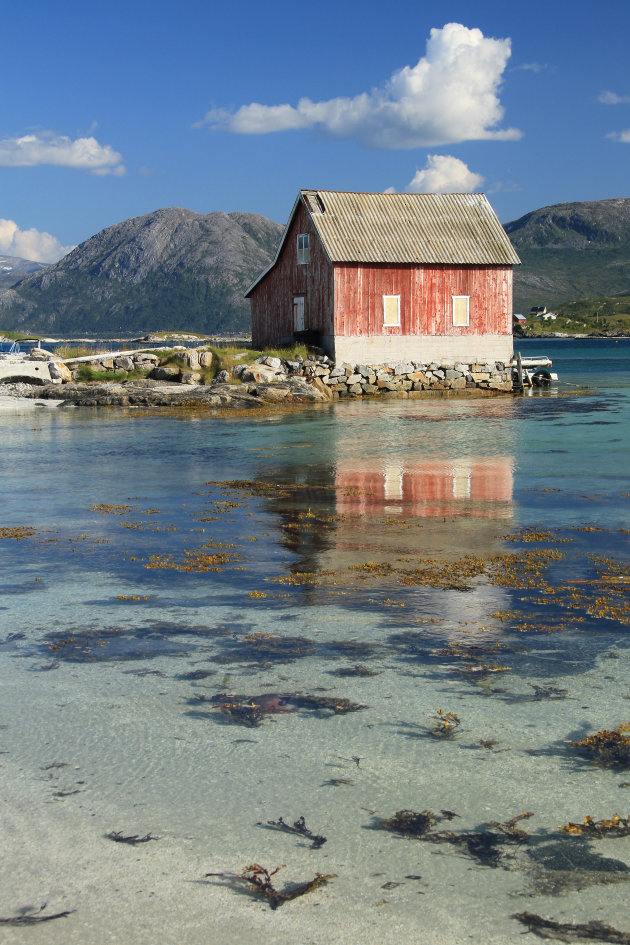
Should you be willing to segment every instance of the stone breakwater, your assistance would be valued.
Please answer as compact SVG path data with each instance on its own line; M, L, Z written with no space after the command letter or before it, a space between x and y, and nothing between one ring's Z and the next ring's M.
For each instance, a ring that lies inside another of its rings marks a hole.
M388 394L404 395L414 392L432 391L436 392L481 390L511 392L512 388L512 372L509 366L501 362L436 363L400 362L375 365L335 363L322 353L308 358L285 359L261 355L252 363L237 364L229 371L219 371L212 383L226 384L234 380L243 383L263 383L281 385L301 379L310 384L317 380L316 385L324 397L352 397ZM203 370L211 367L213 362L212 351L177 349L181 364L160 364L159 359L154 353L144 352L114 356L91 362L92 369L126 371L149 370L148 378L165 383L193 386L205 384ZM77 378L76 362L73 371L73 379Z
M394 394L399 396L429 391L437 392L482 390L512 392L512 369L501 361L443 364L435 362L424 364L412 361L383 364L334 364L324 357L315 361L306 361L297 367L308 377L318 378L328 389L334 397L358 397ZM269 364L280 359L265 358L263 363ZM289 370L295 370L296 361L288 363Z

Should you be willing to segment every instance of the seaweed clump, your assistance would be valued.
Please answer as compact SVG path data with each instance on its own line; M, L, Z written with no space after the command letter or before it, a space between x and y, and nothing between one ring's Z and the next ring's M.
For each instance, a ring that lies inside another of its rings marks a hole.
M266 662L288 663L312 654L315 648L313 642L308 638L300 636L275 636L271 634L257 632L248 635L236 644L231 646L221 655L214 658L214 662L221 663L235 663L243 661L255 662L260 665Z
M35 534L35 529L28 526L13 526L15 527L2 526L0 529L0 540L5 539L22 540Z
M152 840L159 840L160 838L149 833L143 836L137 835L125 835L119 831L112 831L105 834L106 838L116 842L123 843L134 846L139 844L148 842Z
M309 695L297 695L292 698L292 702L297 706L301 708L320 710L329 710L334 714L343 714L356 711L367 708L367 706L363 704L353 702L344 697L328 697Z
M7 925L29 925L41 923L70 915L77 910L72 909L52 914L41 914L46 907L47 903L44 903L36 914L31 912L24 914L0 918L0 924Z
M593 921L586 923L562 923L528 912L514 914L515 918L528 927L528 931L533 932L542 938L559 940L564 942L585 941L598 941L610 943L614 945L630 945L630 934L616 929L598 921Z
M409 837L424 837L435 823L440 819L431 810L425 810L421 812L417 812L410 810L402 810L397 812L394 816L380 823L378 827Z
M322 835L318 835L312 832L306 825L304 816L302 815L291 825L286 823L281 816L277 821L267 821L267 826L272 827L285 832L296 834L302 836L311 841L311 849L319 849L327 842L327 838Z
M269 714L286 714L302 709L324 712L330 714L344 714L366 708L363 704L355 703L344 697L334 697L280 693L269 693L257 696L220 693L209 698L203 695L197 695L191 700L193 703L208 702L212 704L232 721L250 727L257 727Z
M439 709L436 714L429 717L434 721L429 732L433 737L447 739L451 739L455 737L462 722L455 713L449 712Z
M401 810L393 817L378 823L376 828L389 830L407 837L413 837L427 842L448 844L465 848L465 852L482 865L496 868L503 865L504 857L506 852L505 847L526 842L530 836L517 826L519 822L532 816L532 812L524 812L503 823L494 821L475 830L456 833L450 830L432 830L435 824L445 820L451 820L457 816L453 811L442 810L438 816L428 809L419 813L408 810Z
M285 865L279 866L270 871L258 864L254 863L243 870L241 874L227 873L206 873L205 877L216 877L229 879L238 884L247 884L255 894L267 900L270 906L274 910L285 903L327 884L329 880L335 878L337 874L325 874L317 873L312 880L296 885L288 886L281 890L276 890L271 880Z
M596 821L589 815L585 816L583 824L578 824L570 822L558 828L568 834L599 838L607 836L625 836L630 835L630 817L622 818L617 812L612 818Z
M621 768L630 767L630 736L618 728L617 730L603 730L578 741L569 741L570 746L575 748L582 754L605 766Z
M265 713L262 707L258 705L253 701L226 701L216 703L217 707L223 714L228 716L234 722L249 727L257 727L264 719Z
M379 671L373 670L367 666L362 664L358 664L353 667L341 667L330 671L332 675L339 677L371 677L379 675Z

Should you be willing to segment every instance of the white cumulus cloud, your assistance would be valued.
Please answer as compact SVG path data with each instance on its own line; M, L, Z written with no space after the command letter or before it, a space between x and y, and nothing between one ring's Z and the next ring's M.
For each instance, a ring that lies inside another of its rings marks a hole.
M72 250L74 246L63 246L57 238L46 232L39 231L34 228L22 231L14 221L0 218L0 252L25 259L43 263L52 263L57 261Z
M606 135L606 137L621 143L630 143L630 129L628 129L618 132L612 132Z
M45 164L86 170L97 175L113 174L121 177L125 172L121 154L108 145L102 145L92 136L74 139L51 132L41 132L37 134L29 134L19 137L0 139L0 167L31 167Z
M417 171L414 177L405 190L412 193L471 193L483 183L483 176L472 171L468 167L462 160L450 155L428 155L425 167Z
M400 149L442 145L471 140L517 140L523 135L517 128L499 129L504 113L498 94L506 64L511 54L510 40L488 38L478 29L470 29L458 23L448 23L442 29L431 29L424 56L413 66L406 66L393 74L383 86L353 97L340 97L318 103L303 97L296 106L286 104L269 106L257 103L244 105L234 112L214 108L196 125L209 124L215 129L244 134L258 134L315 127L330 137L352 139L373 148Z
M626 104L630 103L630 96L621 96L611 91L602 91L598 97L598 102L605 104Z

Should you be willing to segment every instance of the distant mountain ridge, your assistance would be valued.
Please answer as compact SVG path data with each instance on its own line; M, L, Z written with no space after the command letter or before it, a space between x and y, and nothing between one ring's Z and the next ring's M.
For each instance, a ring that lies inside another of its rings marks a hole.
M11 287L26 275L33 273L45 268L45 264L31 260L4 254L0 254L0 290Z
M25 278L0 295L0 324L6 328L53 331L61 334L92 332L112 333L145 328L165 328L207 332L249 329L249 303L243 299L244 289L271 260L284 227L255 214L216 212L206 215L179 208L166 208L111 226L82 243L59 262Z
M514 282L514 311L526 311L533 305L545 305L549 308L558 306L562 303L588 296L608 296L630 293L630 198L615 198L601 201L557 204L531 212L504 227L522 261L522 266L515 269Z
M273 259L284 227L261 216L242 212L200 214L180 208L166 208L116 224L91 237L54 265L42 268L41 264L18 260L36 271L25 269L19 280L10 268L15 257L0 256L0 270L6 259L5 281L0 274L0 326L9 329L62 334L102 334L163 329L201 332L248 331L250 327L250 306L242 296L248 286ZM630 294L630 197L602 201L560 204L542 208L504 226L523 263L514 274L514 311L527 312L532 305L545 305L550 309L583 297Z

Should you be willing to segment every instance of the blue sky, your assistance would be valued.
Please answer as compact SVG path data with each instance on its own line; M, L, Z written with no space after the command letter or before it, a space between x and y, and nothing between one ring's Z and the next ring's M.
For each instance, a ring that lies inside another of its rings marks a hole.
M214 210L255 212L284 223L300 187L368 191L484 191L504 224L547 204L630 196L630 69L628 65L629 0L604 0L586 7L564 0L531 0L520 4L474 0L430 4L405 0L290 3L115 0L104 6L69 0L61 8L37 0L15 6L3 19L3 103L0 112L0 252L48 262L107 226L163 207L180 206L206 214Z

